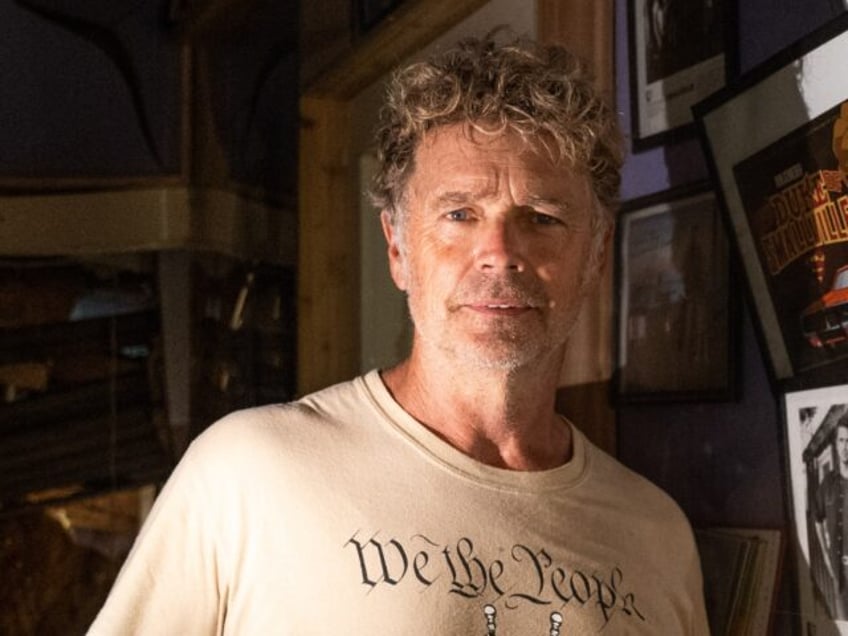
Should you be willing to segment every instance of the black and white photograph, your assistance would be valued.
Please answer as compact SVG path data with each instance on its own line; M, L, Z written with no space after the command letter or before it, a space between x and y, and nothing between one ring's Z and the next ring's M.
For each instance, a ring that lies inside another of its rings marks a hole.
M727 0L707 0L693 4L678 0L631 0L628 6L631 76L631 94L634 147L641 148L659 144L673 132L682 133L684 128L692 129L691 106L724 86L727 74L728 22L725 18Z
M618 398L624 401L727 397L730 391L732 351L733 312L731 306L729 249L714 194L710 190L697 189L669 193L627 202L620 220L618 310Z
M788 393L785 397L786 434L798 571L798 597L804 633L833 633L824 629L836 625L840 634L848 634L848 525L842 522L848 503L848 384Z

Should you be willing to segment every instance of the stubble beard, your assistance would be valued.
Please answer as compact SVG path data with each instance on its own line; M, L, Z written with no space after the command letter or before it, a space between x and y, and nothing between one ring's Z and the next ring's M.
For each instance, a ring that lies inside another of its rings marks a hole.
M421 284L412 276L407 291L408 310L414 326L415 338L427 349L440 351L456 364L473 369L513 373L543 362L551 356L560 356L565 345L575 326L587 286L588 276L584 275L576 301L564 316L557 316L555 324L548 324L552 312L545 310L550 302L539 284L521 282L509 277L495 279L483 277L468 281L445 306L444 320L439 323L417 306L421 296L417 292ZM516 319L506 317L500 321L494 320L484 329L475 330L464 301L479 297L508 297L535 307L537 319L533 320L528 316Z

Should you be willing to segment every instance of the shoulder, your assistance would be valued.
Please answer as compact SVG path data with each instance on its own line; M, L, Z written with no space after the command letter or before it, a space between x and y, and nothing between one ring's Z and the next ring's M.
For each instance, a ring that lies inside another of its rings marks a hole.
M325 389L293 402L254 407L233 412L213 423L193 441L183 457L183 463L214 465L218 471L221 467L247 465L253 472L263 460L275 462L283 457L296 458L338 442L358 426L362 418L360 414L366 403L358 379Z
M654 610L665 612L670 606L681 620L701 622L703 614L702 576L699 556L692 527L682 509L673 498L656 485L584 439L585 466L583 479L576 495L579 499L580 510L585 512L587 525L592 533L591 538L616 559L622 572L637 572L651 589L645 596L660 604ZM696 633L691 628L685 633Z
M317 426L330 426L351 418L356 412L356 408L363 406L365 401L361 386L361 378L357 378L313 393L292 402L266 405L248 408L230 413L214 423L198 437L197 441L205 445L214 445L239 440L298 431L302 425Z
M622 521L630 524L635 535L640 535L650 538L659 537L670 541L676 539L690 545L694 543L691 527L685 514L676 501L667 493L655 484L594 445L586 441L587 465L587 476L592 486L612 509L617 511Z

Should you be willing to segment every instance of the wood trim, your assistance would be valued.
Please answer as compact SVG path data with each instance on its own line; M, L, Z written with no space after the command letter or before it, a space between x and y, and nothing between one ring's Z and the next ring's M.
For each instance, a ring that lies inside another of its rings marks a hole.
M301 120L299 174L298 319L298 391L302 394L357 375L359 363L359 218L355 167L349 152L350 119L348 102L307 97L301 100Z
M291 209L275 207L226 190L197 189L180 186L52 194L0 195L0 256L42 256L104 254L120 252L180 249L214 250L248 260L261 260L286 265L295 265L295 221Z
M190 239L190 198L188 188L181 186L148 189L0 196L0 226L0 254L11 256L41 256L90 254L183 247Z
M538 22L538 37L540 41L561 44L588 61L594 71L600 89L611 96L614 84L614 4L612 0L596 0L590 3L574 0L537 0Z
M316 80L305 92L308 98L329 98L346 101L352 99L371 84L379 79L401 61L410 56L479 8L486 4L487 0L407 0L375 29L354 46L342 62L330 69Z

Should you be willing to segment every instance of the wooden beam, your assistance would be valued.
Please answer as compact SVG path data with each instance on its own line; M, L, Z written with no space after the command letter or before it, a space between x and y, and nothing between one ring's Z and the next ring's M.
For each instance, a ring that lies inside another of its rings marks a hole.
M305 393L358 374L359 357L359 220L355 173L349 154L349 107L345 101L305 98L301 102L302 129L300 135L298 285L298 391Z
M537 0L538 20L538 38L544 42L561 44L587 61L593 69L601 91L611 95L614 84L614 4L612 0L595 0L591 3L580 0Z
M308 97L350 100L371 84L379 79L404 59L410 56L479 8L486 4L487 0L407 0L375 29L366 36L345 56L343 61L319 77L305 92Z

